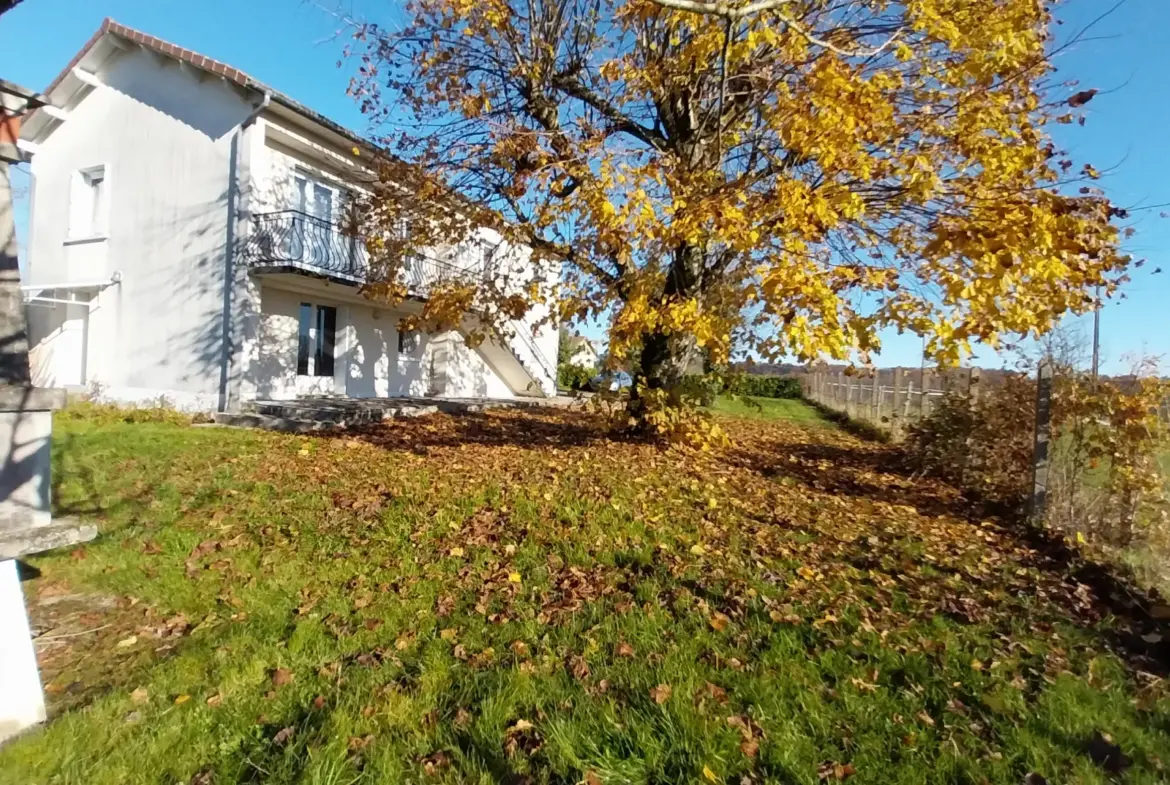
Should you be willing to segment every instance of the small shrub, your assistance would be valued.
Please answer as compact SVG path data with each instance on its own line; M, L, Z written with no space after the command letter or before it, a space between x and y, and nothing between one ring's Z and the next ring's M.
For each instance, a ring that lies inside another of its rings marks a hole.
M600 372L596 369L573 364L563 363L558 368L558 384L561 388L573 390L581 390L586 388L590 380Z
M949 391L935 402L928 416L910 427L903 442L906 451L917 470L974 493L979 498L1016 513L1024 511L1030 489L1035 407L1035 381L1022 374L1008 375L1001 385L989 388L977 397L966 392Z
M1051 407L1047 497L1044 524L1082 543L1097 543L1108 548L1127 548L1137 533L1151 537L1167 518L1167 501L1158 458L1167 445L1167 426L1158 418L1157 407L1167 394L1167 383L1149 373L1124 384L1105 379L1097 380L1066 367L1055 374ZM1011 512L1023 513L1031 493L1036 383L1030 375L1014 373L976 398L964 393L947 393L924 420L910 427L905 443L906 452L918 471L943 479Z
M193 421L193 416L176 410L164 398L145 406L131 406L112 403L83 400L71 402L64 408L55 414L56 419L67 421L84 421L100 425L127 423L165 423L177 425L190 425Z
M724 379L714 373L704 375L690 375L683 378L681 394L683 398L697 402L699 406L707 407L711 406L719 394L724 391L725 385Z
M695 391L685 385L669 390L663 389L641 388L629 408L611 410L611 423L619 431L633 432L660 440L669 445L707 451L713 448L728 446L729 440L717 420L707 411L698 407L699 401L693 397ZM601 395L596 399L603 399L608 396Z

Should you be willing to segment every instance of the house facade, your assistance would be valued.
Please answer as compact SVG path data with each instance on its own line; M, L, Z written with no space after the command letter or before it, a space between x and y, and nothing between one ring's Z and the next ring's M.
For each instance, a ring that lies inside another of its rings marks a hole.
M568 338L570 349L568 364L585 368L597 368L600 364L600 356L593 342L583 336L575 335Z
M404 265L408 298L394 307L362 296L369 261L363 242L342 230L349 203L375 180L358 150L366 144L352 133L231 67L108 20L45 92L52 103L25 122L21 143L32 156L26 297L36 385L95 388L106 398L131 402L164 398L182 409L233 411L249 401L317 396L375 397L414 396L504 398L554 396L558 332L540 307L476 346L467 339L475 325L435 334L399 332L400 319L421 307L431 287L442 281L469 281L534 268L550 287L560 272L488 230L419 255Z

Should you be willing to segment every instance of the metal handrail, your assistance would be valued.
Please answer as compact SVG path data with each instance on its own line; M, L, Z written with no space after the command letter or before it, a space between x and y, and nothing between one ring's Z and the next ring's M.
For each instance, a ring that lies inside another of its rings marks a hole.
M548 361L540 350L524 325L514 320L512 322L514 332L518 335L532 354L537 363L541 366L541 370L550 378L551 382L555 385L557 376L555 370Z

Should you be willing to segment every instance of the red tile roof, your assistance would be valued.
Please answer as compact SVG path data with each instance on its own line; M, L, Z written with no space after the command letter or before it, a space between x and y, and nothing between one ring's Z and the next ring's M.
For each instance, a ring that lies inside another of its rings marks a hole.
M266 90L263 85L240 70L195 52L118 23L107 16L101 26L70 62L53 81L45 91L47 95L76 67L97 42L106 34L112 34L221 77L242 87L253 87Z
M375 149L367 139L286 95L269 87L240 70L214 59L121 24L107 17L100 27L43 93L48 96L97 43L107 34L114 35L222 78L241 87L269 93L275 101L326 127L353 143L368 149Z

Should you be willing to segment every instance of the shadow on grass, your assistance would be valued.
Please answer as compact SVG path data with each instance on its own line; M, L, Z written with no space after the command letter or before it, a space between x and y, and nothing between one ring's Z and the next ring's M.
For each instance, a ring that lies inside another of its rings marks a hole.
M401 450L424 454L431 448L455 448L468 445L495 447L509 446L530 449L567 449L602 442L619 441L601 419L577 412L570 417L562 413L519 414L510 412L483 412L454 415L437 415L411 420L390 422L322 433L326 437L362 440L387 450Z
M736 464L769 478L793 480L818 491L876 502L913 507L921 514L931 516L946 515L966 519L982 516L982 511L958 493L946 493L933 484L919 482L900 451L893 447L876 443L856 446L815 442L798 443L764 440L752 444L748 449L732 448L728 456Z
M1170 676L1170 619L1164 618L1167 604L1155 589L1143 590L1123 568L1090 559L1055 533L1032 524L1021 516L1006 522L1006 528L1022 543L1036 552L1035 566L1061 576L1067 588L1064 598L1072 619L1082 623L1113 617L1116 621L1106 634L1106 644L1132 668L1165 677Z
M945 516L974 523L994 518L1007 539L1003 544L1024 565L1044 572L1049 580L1031 591L1061 605L1068 620L1099 635L1105 645L1132 669L1164 677L1170 674L1170 619L1166 619L1168 605L1155 589L1143 590L1126 567L1094 561L1057 534L1031 523L1018 509L990 503L970 492L920 477L908 457L898 446L873 438L872 428L819 406L822 415L840 421L845 429L864 438L861 443L829 443L810 433L806 442L761 436L728 452L731 462L774 480L796 482L814 491L876 503L911 507L925 517ZM871 544L872 538L856 546L856 553L841 555L860 569L878 570L883 543ZM938 612L965 623L985 612L997 612L955 602L939 604ZM942 565L911 556L917 567L946 571ZM889 577L901 579L896 569Z
M816 411L824 418L846 432L863 439L887 445L890 441L890 434L876 426L861 420L855 419L842 412L827 407L815 401L808 399L800 399Z

